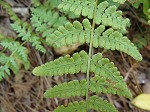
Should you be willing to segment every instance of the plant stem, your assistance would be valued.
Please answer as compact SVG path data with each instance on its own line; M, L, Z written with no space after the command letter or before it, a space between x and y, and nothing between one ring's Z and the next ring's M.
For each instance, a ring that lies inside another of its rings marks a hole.
M88 63L86 75L87 75L86 78L87 82L86 93L86 109L88 112L88 103L89 95L88 94L89 90L89 86L90 82L89 84L90 78L89 79L90 75L90 68L92 55L92 51L93 41L94 32L95 24L95 20L97 8L98 0L96 0L95 5L93 17L92 29L91 30L90 43L89 50L88 59Z

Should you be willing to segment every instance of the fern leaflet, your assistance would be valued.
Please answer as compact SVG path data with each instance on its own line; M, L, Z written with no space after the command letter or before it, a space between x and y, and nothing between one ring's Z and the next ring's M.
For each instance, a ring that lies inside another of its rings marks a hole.
M1 1L0 0L0 5L1 3L2 7L6 9L10 17L10 19L14 21L15 22L11 25L14 30L18 33L20 34L17 36L22 37L23 42L24 41L30 42L32 43L32 47L33 46L38 50L42 52L46 52L45 49L41 44L42 44L39 37L33 33L32 28L27 22L24 22L18 18L18 16L12 11L11 7L7 2Z
M47 63L44 65L38 67L33 70L33 74L37 75L38 76L45 76L43 75L52 76L56 76L56 75L58 76L66 74L72 74L77 73L81 71L85 73L86 71L87 61L88 57L87 53L86 53L83 51L79 52L81 53L75 53L70 59L70 56L61 57L58 59L52 62Z
M60 57L60 58L45 64L41 66L37 67L33 70L33 74L37 75L38 76L60 76L66 74L72 74L82 72L82 73L86 73L87 67L88 54L84 51L80 51L82 52L76 53L70 58L70 56L68 55L64 57ZM120 82L124 79L121 77L119 72L112 62L111 62L106 58L102 58L102 54L98 53L98 54L92 56L91 64L90 68L90 72L92 72L97 76L104 76L111 79L112 80Z
M126 19L122 18L122 12L120 11L116 11L117 7L116 6L112 6L108 7L109 6L108 2L105 1L105 2L100 3L97 8L96 17L96 24L100 24L100 23L106 26L111 26L115 29L119 29L122 32L126 32L126 27L130 25L129 20L130 19ZM63 1L58 7L59 9L63 9L65 11L70 11L74 13L74 14L78 16L78 15L82 15L86 17L86 15L89 19L93 19L94 8L95 4L95 0L85 0L87 1L79 0L76 1L72 0L73 1L67 0L63 0ZM122 24L119 23L121 22Z
M49 9L46 8L48 7L41 6L40 7L34 8L31 9L32 15L32 17L30 19L32 23L32 24L35 28L37 32L42 33L42 36L45 37L49 37L50 34L59 26L63 25L67 22L66 17L62 16L60 17L58 12L55 11L55 12Z
M24 65L24 66L26 70L29 69L30 64L29 61L27 53L27 49L20 44L20 43L15 41L11 39L9 39L5 37L6 38L0 41L0 45L5 49L10 51L11 53L8 57L6 54L2 53L0 53L0 63L2 64L0 68L0 74L1 72L0 79L0 80L8 75L10 75L10 73L9 69L10 69L16 74L18 73L20 66L20 65Z
M107 79L103 77L95 76L97 77L91 78L90 83L89 91L90 90L92 92L98 93L113 94L117 94L123 96L127 96L125 97L131 98L131 96L132 96L127 87L125 83L124 82L120 82L114 81L110 79ZM57 85L52 88L51 88L44 93L44 96L47 98L56 98L54 97L61 98L75 96L85 96L86 94L86 89L87 81L84 79L80 81L77 80L71 81L67 83L65 82L61 84Z
M20 25L16 23L12 24L11 23L12 28L18 33L18 37L21 37L23 41L25 41L29 42L27 41L31 42L33 47L36 47L34 48L42 52L46 52L45 49L41 44L40 38L36 35L32 33L32 30L30 26L29 28L27 23L25 23L22 25Z
M120 95L126 96L130 97L131 96L127 90L124 81L123 83L123 79L118 71L116 67L114 67L114 64L110 62L109 61L107 58L102 58L102 54L100 54L100 53L93 56L92 57L90 71L94 73L96 77L96 78L91 80L90 84L93 84L89 86L91 86L91 90L95 90L92 92L98 92L109 93L109 92L113 94L113 93L118 94L120 93ZM67 74L71 74L78 73L81 71L82 73L86 73L87 67L88 54L83 51L79 52L81 53L75 53L70 59L68 56L62 57L52 62L50 62L46 64L36 68L33 70L33 74L40 76L48 75L49 76L56 76ZM61 84L63 85L56 86L45 93L45 97L49 97L49 94L51 94L50 98L55 97L68 97L76 95L82 96L85 95L86 86L87 84L86 80L84 80L80 82L80 83L76 81L71 82L67 84L67 83ZM103 88L103 83L101 83L101 82L105 82L106 85ZM111 90L111 88L117 88L115 91ZM100 82L102 86L101 89L100 87L99 89ZM99 87L95 88L97 84L98 86ZM100 77L106 77L104 78L98 78ZM108 88L104 88L107 86ZM105 91L108 90L110 91ZM60 92L61 90L61 94Z
M88 19L84 19L82 23L84 24L82 24L78 21L73 22L73 24L69 23L65 24L65 28L64 26L60 26L53 34L52 33L48 39L47 37L47 41L51 46L59 48L60 47L67 45L75 44L76 43L82 43L80 44L88 43L89 45L90 41L90 37L91 33L90 34L91 28L91 27L90 23ZM136 47L132 44L128 38L124 36L120 33L117 31L115 31L111 28L105 30L105 26L101 25L94 31L93 47L97 48L100 47L107 49L116 50L122 51L128 54L138 61L142 60L142 57Z
M88 103L88 109L91 110L91 109L104 112L117 112L117 111L113 105L109 103L105 100L102 100L104 99L97 97L99 96L93 96L89 98ZM77 102L69 103L67 107L63 106L61 106L54 110L54 112L86 112L85 107L86 109L86 102L84 101L79 101L81 102Z

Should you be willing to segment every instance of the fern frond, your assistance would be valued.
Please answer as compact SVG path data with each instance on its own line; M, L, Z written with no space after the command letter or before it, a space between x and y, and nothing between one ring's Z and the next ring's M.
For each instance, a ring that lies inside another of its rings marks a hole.
M17 54L14 54L19 56L17 57L21 57L20 58L24 63L28 62L28 60L27 49L21 45L20 44L19 42L11 41L10 42L6 41L1 41L0 45L4 47L6 49L7 49L13 53L13 52Z
M106 100L104 100L101 98L95 95L95 96L90 97L88 101L89 110L90 109L97 110L97 111L104 112L117 112L116 108L110 103Z
M114 28L114 29L118 29L122 32L126 32L126 27L130 25L129 19L125 19L122 17L122 13L121 11L117 11L116 12L117 8L116 6L110 6L109 8L109 5L107 1L100 3L97 8L96 17L96 24L100 24L100 23L106 26L110 26ZM63 9L65 11L70 11L76 15L82 15L86 17L86 15L89 19L93 19L93 15L95 3L95 0L85 0L87 1L83 0L63 0L61 4L58 7L59 9ZM124 1L126 0L123 0L119 2L123 2ZM119 1L118 2L120 1L119 0L116 0L116 2Z
M44 93L44 97L49 98L56 98L54 97L61 98L73 96L85 96L86 90L86 84L87 84L86 80L81 80L80 82L77 80L73 80L75 81L70 81L68 84L67 82L57 85L52 88L51 88Z
M33 74L39 76L60 76L66 74L70 74L79 73L80 71L84 73L86 72L87 61L88 57L87 53L83 51L79 52L81 53L75 53L70 59L70 56L68 55L64 57L60 57L60 58L48 63L47 63L44 65L37 67L33 70Z
M49 37L49 36L54 30L54 29L58 28L58 26L64 25L67 21L66 17L62 16L59 16L59 13L55 11L50 10L52 9L47 9L47 7L41 6L40 7L34 8L31 9L32 15L31 19L30 19L32 23L32 24L35 28L37 32L42 33L42 36L45 37Z
M90 34L91 27L90 23L88 19L84 19L82 23L84 24L82 24L78 21L73 22L73 24L69 23L65 24L65 26L60 26L53 34L52 33L48 39L47 37L47 43L51 46L58 48L66 45L70 45L73 44L78 43L82 44L87 43L89 44L90 42L90 38L91 32ZM101 25L96 29L95 28L93 42L93 47L97 48L100 47L107 49L116 50L122 51L133 57L135 59L139 61L142 60L142 56L141 55L135 46L130 41L127 37L123 36L122 34L117 31L115 31L111 28L105 30L105 26Z
M117 69L117 67L115 67L113 62L110 62L108 58L103 58L101 53L100 53L93 55L91 60L91 64L90 71L92 72L97 76L101 76L109 78L114 81L120 82L121 81L122 83L123 78L120 74L120 73Z
M0 64L3 64L1 65L2 68L1 69L2 71L0 71L0 72L3 72L2 74L6 74L3 77L6 77L7 75L6 73L7 73L7 71L4 71L10 68L16 75L18 71L20 66L21 66L19 65L16 60L15 57L12 56L9 57L9 56L6 56L4 53L0 53ZM10 73L8 75L10 75ZM4 59L4 60L3 60ZM6 72L6 73L5 72ZM1 75L1 74L0 75Z
M39 76L58 76L66 74L72 74L81 72L86 73L87 68L87 64L88 56L86 52L84 51L79 52L81 53L75 53L72 57L68 56L68 55L64 57L60 57L60 58L45 64L46 65L44 65L37 67L33 70L33 74ZM98 53L98 54L92 56L90 71L95 73L95 75L109 77L113 80L118 82L123 79L120 75L120 74L117 69L112 62L111 62L106 58L102 58L102 54Z
M42 52L45 52L45 50L43 46L42 47L41 42L38 36L37 36L33 33L32 28L27 22L24 22L20 19L18 17L15 13L16 12L12 11L11 6L6 2L0 1L0 3L2 6L2 7L6 9L8 14L9 14L11 20L15 21L13 22L16 22L11 25L14 30L18 33L19 33L20 38L22 36L23 36L22 40L28 41L34 44L31 45L33 46L38 50Z
M105 1L105 2L100 3L98 6L96 16L96 24L101 24L105 26L110 26L114 29L118 29L119 30L123 33L126 32L126 27L129 26L130 26L130 22L129 19L126 18L125 20L122 16L122 11L117 11L116 12L117 8L115 5L111 6L109 6L108 2Z
M39 37L33 33L32 32L32 28L27 26L29 25L26 23L25 23L21 25L20 25L16 23L12 24L11 23L12 28L18 33L18 37L22 37L22 40L27 42L31 42L33 47L36 47L34 48L42 52L46 52L45 49L41 44L42 44Z
M108 49L122 51L133 57L135 59L139 61L143 60L142 59L142 56L141 55L137 49L137 47L132 43L130 41L127 37L124 36L120 33L116 31L115 31L111 28L102 33L99 33L104 30L104 26L99 26L95 31L94 39L93 42L93 46L97 48L98 47L102 47L106 49Z
M87 0L82 1L84 0L62 0L61 4L59 4L58 8L61 9L63 9L65 11L69 11L73 12L76 16L78 16L82 14L84 16L88 16L88 18L92 19L93 17L95 2L95 0L89 0L91 1Z
M103 77L96 76L90 80L90 85L89 89L93 92L99 93L112 94L116 94L122 96L126 96L124 97L131 98L132 96L132 95L128 89L125 82L124 83L123 79L119 82L113 80L105 77Z
M46 39L48 40L46 40L49 45L55 47L59 48L60 47L62 46L74 44L79 42L80 43L82 44L86 42L87 43L91 42L90 41L90 35L91 25L88 19L84 19L82 23L83 23L83 25L78 21L74 21L73 24L69 23L69 22L64 25L66 26L61 26L52 34L51 34L49 38Z
M76 102L78 101L71 103L69 103L67 107L63 106L64 105L60 106L53 111L55 112L86 112L86 105L88 108L88 110L92 110L90 109L97 110L99 112L117 112L117 111L114 106L110 103L107 102L109 101L103 100L104 99L97 97L99 96L93 96L89 98L88 102L88 106L87 106L85 101Z
M5 49L10 51L10 55L8 56L7 57L4 53L0 53L0 62L2 65L1 64L1 69L0 71L2 75L1 77L5 77L3 76L7 77L5 76L10 75L9 69L10 69L16 74L18 73L20 66L20 65L24 65L24 66L26 70L29 69L30 64L29 61L27 53L27 49L21 45L20 44L20 43L15 41L11 39L7 39L6 36L4 39L0 41L0 45Z
M6 77L6 72L9 76L10 74L10 70L5 66L0 66L0 81L4 78Z
M82 51L78 53L75 53L72 57L68 56L68 55L64 57L60 57L60 58L45 64L41 66L37 67L33 70L33 74L39 76L60 76L66 74L71 74L80 73L78 72L86 73L87 68L87 64L88 56L86 52L84 51ZM102 75L106 77L110 77L111 79L115 81L119 81L123 79L120 75L120 74L117 69L112 62L111 62L106 58L102 58L102 54L99 53L93 56L92 57L91 63L90 72L94 72L96 76L97 75L100 76Z
M93 92L100 93L111 94L115 94L123 96L130 98L132 97L132 95L128 89L125 83L124 81L123 83L123 78L120 82L114 81L110 79L103 77L95 76L97 77L91 78L90 83L89 91L90 89L92 93ZM52 88L51 88L44 93L44 96L47 98L56 98L54 97L61 98L75 96L85 96L86 92L86 89L87 81L84 79L80 81L77 80L71 81L67 83L67 82L57 85Z

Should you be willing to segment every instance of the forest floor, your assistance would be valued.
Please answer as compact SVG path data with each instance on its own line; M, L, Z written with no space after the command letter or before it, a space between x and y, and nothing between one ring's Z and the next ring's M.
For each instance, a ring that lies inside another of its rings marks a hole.
M42 96L45 90L53 86L62 82L67 81L71 79L81 79L86 76L82 74L72 75L66 75L62 77L37 77L32 75L32 71L34 67L38 66L44 63L52 60L58 57L59 55L55 53L52 48L46 46L48 53L42 54L37 51L33 48L32 48L30 44L25 45L29 50L29 54L31 66L29 70L27 71L22 68L17 75L12 74L9 78L5 79L0 82L0 108L1 108L0 112L50 112L59 105L64 104L66 105L68 102L72 101L83 98L79 97L75 97L68 99L57 99L59 98L51 99L47 99ZM104 52L104 57L108 57L112 61L114 62L123 76L134 98L141 93L150 93L150 43L142 48L139 50L143 57L143 59L141 62L137 62L133 59L127 55L123 53L115 51L108 51L110 50ZM144 20L142 20L138 17L133 15L131 10L126 10L128 11L124 11L124 15L130 18L132 25L128 30L129 31L128 36L132 42L137 41L141 41L135 37L140 33L140 35L147 35L150 39L150 31L141 33L140 28L150 28L150 26L146 25ZM119 111L120 112L147 112L143 110L136 107L131 104L131 100L121 97L108 94L109 95L101 95L109 101L112 102ZM27 0L16 0L16 2L13 0L8 0L13 7L13 10L17 13L22 20L28 20L30 16L29 8L31 7L31 3ZM15 32L11 29L10 24L11 22L8 15L1 8L0 13L0 33L2 33L13 38L16 36ZM88 50L88 45L84 45L79 47L76 51L83 49ZM96 49L92 52L97 53L102 49ZM135 9L131 9L134 11L137 13Z

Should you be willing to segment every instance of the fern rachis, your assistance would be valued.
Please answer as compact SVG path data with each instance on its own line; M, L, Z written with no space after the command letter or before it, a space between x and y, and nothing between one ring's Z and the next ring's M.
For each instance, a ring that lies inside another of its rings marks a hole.
M85 44L85 43L89 44L89 52L82 51L78 53L73 54L71 57L68 55L47 63L35 68L33 71L33 74L39 76L61 76L65 74L74 74L82 72L86 74L86 79L80 80L81 81L76 80L62 83L51 88L45 92L44 96L48 98L53 98L57 97L59 98L75 96L86 96L85 101L69 103L67 107L63 106L59 106L58 108L53 111L58 112L63 112L61 111L70 112L83 112L87 111L91 109L99 111L110 112L117 112L113 105L103 100L97 96L89 96L89 93L96 93L115 94L124 96L128 98L132 96L125 83L122 76L113 63L108 60L107 58L103 58L101 53L96 54L92 55L92 48L94 47L96 48L101 47L106 49L117 50L122 51L128 54L138 61L142 60L142 57L137 49L124 34L127 26L129 26L129 20L121 17L121 11L116 11L117 8L114 6L109 6L107 1L98 4L98 0L88 0L84 1L80 0L76 1L62 0L62 3L60 3L59 8L65 11L74 13L76 15L82 15L88 17L82 21L82 24L78 21L74 21L73 23L68 22L63 26L58 27L47 39L47 43L55 48L59 48L66 45L71 45L77 43ZM89 11L86 11L87 8L85 6L89 6ZM89 77L92 72L94 75L93 77ZM92 18L92 23L88 20ZM119 23L123 20L123 24ZM122 0L121 3L122 3L126 0ZM117 20L113 19L117 17ZM96 29L96 24L98 26ZM115 24L111 23L114 22Z

